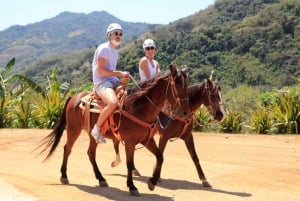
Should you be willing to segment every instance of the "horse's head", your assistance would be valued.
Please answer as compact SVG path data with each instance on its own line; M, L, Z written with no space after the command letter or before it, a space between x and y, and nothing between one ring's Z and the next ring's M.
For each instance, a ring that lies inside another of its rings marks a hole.
M186 117L189 113L190 115L190 109L188 100L187 85L188 69L185 65L181 70L177 69L176 65L172 64L169 66L170 74L168 78L168 85L166 91L166 99L163 110L165 114L166 113L170 115L170 116L175 115L177 115L181 117Z
M211 116L213 116L214 120L221 121L224 119L225 115L225 110L222 102L221 89L221 88L217 80L216 80L211 77L206 79L205 85L203 93L204 93L203 98L203 103L206 107L208 110Z

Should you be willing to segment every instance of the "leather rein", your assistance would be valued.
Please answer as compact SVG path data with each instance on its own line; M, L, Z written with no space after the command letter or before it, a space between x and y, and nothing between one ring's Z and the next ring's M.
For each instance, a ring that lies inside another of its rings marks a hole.
M187 118L183 118L176 114L177 113L169 115L164 112L163 112L166 116L167 114L168 121L166 125L164 127L162 124L158 116L157 119L157 120L159 124L162 129L166 129L169 125L171 120L177 120L184 124L184 126L181 132L177 137L170 139L171 143L172 142L183 136L187 129L190 123L193 122L194 119L198 125L200 123L195 119L193 118L194 112L192 111L188 116ZM211 98L211 93L208 89L210 88L207 85L207 83L205 83L205 89L202 93L207 95L209 101L209 105L210 105L212 101ZM219 95L219 92L218 93Z
M142 126L149 128L149 132L148 143L150 139L152 139L155 134L157 123L157 121L150 123L144 121L138 118L126 111L122 109L119 109L119 113L123 115L129 119L137 123ZM180 108L181 104L181 99L179 98L177 89L175 85L175 82L171 75L169 75L167 79L168 79L168 83L166 91L166 95L170 87L171 89L172 95L173 97L176 101L176 105L179 105ZM146 95L147 100L155 107L161 112L163 112L163 110L153 103L153 101L147 96ZM137 87L138 85L132 76L131 78L136 85ZM121 121L120 119L119 123Z

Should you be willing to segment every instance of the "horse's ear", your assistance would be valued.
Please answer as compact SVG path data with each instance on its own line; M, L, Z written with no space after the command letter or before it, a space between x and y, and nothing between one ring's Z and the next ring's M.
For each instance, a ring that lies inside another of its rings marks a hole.
M185 64L181 70L181 71L184 75L186 79L188 76L188 68Z
M209 78L212 82L214 78L213 77L214 70L212 70Z
M170 63L169 69L170 67L170 71L173 77L175 77L177 74L177 69L176 64L172 63L171 65Z
M212 85L213 80L209 77L207 77L207 81L206 82L210 85Z

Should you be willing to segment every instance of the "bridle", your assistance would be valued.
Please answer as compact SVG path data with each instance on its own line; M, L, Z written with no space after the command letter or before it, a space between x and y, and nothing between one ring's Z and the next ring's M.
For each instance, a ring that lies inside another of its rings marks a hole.
M165 113L167 116L167 121L166 125L162 125L161 121L158 116L158 118L157 118L160 128L165 129L168 127L172 120L177 120L185 124L181 132L176 138L172 139L170 139L170 141L174 141L182 136L186 131L189 125L194 119L193 120L194 113L192 110L191 113L186 117L188 118L183 118L177 115L176 114L171 116ZM213 86L213 90L209 90L210 88L208 85L207 81L206 81L203 92L204 96L207 96L208 100L208 105L212 105L212 96L215 96L213 95L218 94L219 100L220 100L219 105L223 105L220 92L218 88L214 84ZM215 116L215 111L214 114L211 116Z
M161 121L159 117L160 116L157 116L157 120L158 124L162 129L166 129L169 125L172 120L177 120L185 124L181 132L176 139L181 137L185 132L191 122L192 122L193 118L193 114L192 112L184 117L184 118L179 115L179 111L180 107L175 108L175 110L171 109L169 113L164 112L166 111L162 111L167 117L167 124L164 126ZM189 100L188 96L187 98L179 100L180 102L179 101L178 105L181 106L181 101L189 101Z
M167 104L171 107L165 107L166 105L162 108L161 107L160 112L162 112L166 114L171 117L176 116L185 116L180 114L182 107L182 103L184 102L188 102L189 100L189 98L188 97L184 98L179 98L178 92L177 90L175 81L172 76L169 76L169 80L166 91L166 95L165 95L167 98L167 94L169 90L169 86L170 86L172 95L175 101L175 105L171 105L168 99L165 102L165 104ZM184 80L182 80L182 86L180 87L184 88L185 87L185 83ZM180 71L178 76L183 77L179 74L181 73ZM180 78L182 79L184 79L185 78Z
M223 105L221 97L221 93L220 91L214 82L211 79L211 81L213 84L212 90L209 90L210 86L209 88L207 81L205 84L205 87L203 93L205 93L208 99L208 106L211 106L213 101L212 100L212 96L218 96L219 101L218 105L221 106ZM213 116L214 118L216 113L214 110L211 115Z
M120 108L119 110L120 114L121 114L135 122L142 126L149 128L149 133L148 142L154 135L156 130L157 122L157 121L150 123L144 121L138 118L124 110ZM169 88L176 103L175 105L179 105L180 108L181 104L181 101L187 99L185 98L183 99L179 98L179 94L177 90L175 80L174 80L172 75L171 74L166 78L168 82L166 90L166 100L168 101L167 96ZM161 112L163 112L163 109L159 107L147 96L145 96L150 103L157 109ZM141 89L135 80L131 75L130 77L138 88ZM114 130L118 130L117 128ZM121 121L120 119L119 124ZM184 87L184 86L185 85L181 86ZM176 114L175 114L176 116L178 115Z

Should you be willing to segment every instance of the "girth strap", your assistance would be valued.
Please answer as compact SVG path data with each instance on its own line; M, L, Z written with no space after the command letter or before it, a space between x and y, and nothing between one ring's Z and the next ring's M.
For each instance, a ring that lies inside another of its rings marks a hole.
M141 125L142 126L149 128L149 134L148 143L150 139L154 136L157 124L156 122L150 124L150 123L145 122L141 120L124 110L120 110L120 113L126 117Z
M191 115L190 114L188 118L182 118L177 115L173 115L172 117L176 117L174 119L179 121L185 124L184 125L184 126L181 132L176 138L172 139L169 140L172 142L178 139L179 138L181 138L186 131L189 125L192 121L193 119Z

